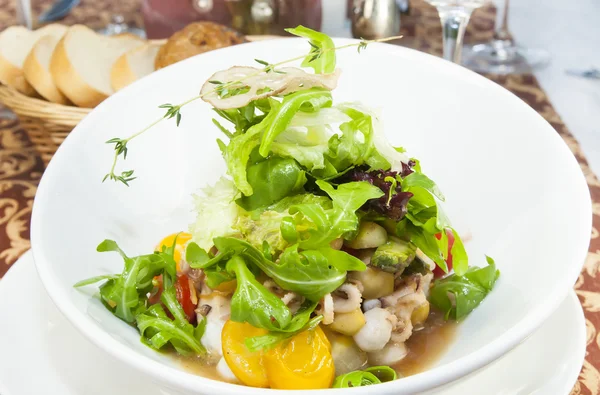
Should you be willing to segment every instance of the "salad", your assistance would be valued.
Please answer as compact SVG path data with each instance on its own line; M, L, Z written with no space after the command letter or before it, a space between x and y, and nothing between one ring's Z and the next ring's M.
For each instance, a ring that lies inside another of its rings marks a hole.
M369 40L336 48L330 37L300 26L287 31L310 40L310 54L293 60L303 59L301 69L257 60L259 67L236 66L216 73L202 86L199 96L180 105L165 104L165 119L174 118L179 126L182 106L199 98L211 105L216 115L213 123L225 136L217 142L227 166L227 174L194 197L196 218L187 231L167 236L150 254L130 257L112 239L101 242L97 251L118 253L125 263L121 274L100 276L79 282L76 287L102 282L99 288L100 301L117 317L138 330L144 343L154 349L200 359L206 366L215 366L221 380L257 387L284 389L312 389L372 385L399 378L395 368L410 352L410 336L430 326L430 311L438 310L448 322L461 320L480 304L493 287L500 273L489 256L485 267L470 267L462 240L443 211L444 196L435 183L423 173L419 161L388 142L376 112L360 103L335 103L332 96L341 72L336 67L336 50L354 46L364 51ZM116 157L107 178L127 184L135 178L132 170L115 173L116 159L127 156L127 143L142 132L127 139L112 139Z

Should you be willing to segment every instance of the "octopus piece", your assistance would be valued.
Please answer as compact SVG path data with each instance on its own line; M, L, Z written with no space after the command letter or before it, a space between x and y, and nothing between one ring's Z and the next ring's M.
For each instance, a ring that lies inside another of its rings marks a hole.
M214 358L222 356L221 332L225 323L230 318L230 308L231 301L229 297L217 292L214 292L208 295L200 295L198 307L196 310L198 321L206 319L206 325L205 332L201 340L202 345L206 348L210 355Z
M294 314L299 310L301 306L304 301L304 297L294 292L289 292L284 295L281 299L284 303L289 308L291 313Z
M425 275L417 274L400 279L399 287L392 294L380 299L384 308L394 314L397 319L397 322L393 329L391 338L393 342L402 343L406 341L413 334L413 324L411 318L413 311L420 306L428 302L426 292L429 288L433 275L429 273Z
M365 351L370 352L381 350L390 340L393 328L396 323L395 316L385 309L379 308L373 308L365 313L364 315L366 322L364 326L353 337L355 342L359 348Z
M342 285L332 293L333 301L333 309L335 313L348 313L356 310L360 308L362 300L362 294L357 285L350 283L346 283Z
M327 293L319 303L314 312L318 315L322 315L323 317L322 323L325 325L329 325L333 323L334 319L334 304L332 296L330 293Z
M382 365L389 366L397 363L403 359L408 353L408 349L404 343L398 343L391 341L384 346L381 350L368 353L368 359L370 364L375 366Z
M283 296L284 292L284 290L276 284L273 280L269 279L267 279L267 280L263 282L263 286L270 292L275 295L279 297Z
M380 300L378 299L367 299L369 300L364 300L362 304L362 308L363 312L366 312L374 308L381 308L382 304Z
M300 295L294 292L287 292L280 287L272 280L268 278L263 284L267 290L272 293L283 301L285 305L289 307L292 314L299 310L300 307L304 301L304 298Z

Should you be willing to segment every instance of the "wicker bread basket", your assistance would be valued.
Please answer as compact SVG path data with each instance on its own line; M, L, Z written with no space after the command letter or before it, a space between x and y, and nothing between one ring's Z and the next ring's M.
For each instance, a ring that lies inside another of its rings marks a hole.
M0 103L9 108L17 115L22 127L27 133L29 138L41 157L46 166L59 146L70 132L92 109L69 106L52 103L38 98L34 98L24 95L12 88L0 84Z
M82 108L52 103L42 99L30 97L4 85L0 85L0 103L9 108L16 114L23 128L46 166L59 146L73 129L93 109L87 108ZM248 41L257 41L273 38L277 36L247 36ZM160 44L166 40L152 40L152 42Z

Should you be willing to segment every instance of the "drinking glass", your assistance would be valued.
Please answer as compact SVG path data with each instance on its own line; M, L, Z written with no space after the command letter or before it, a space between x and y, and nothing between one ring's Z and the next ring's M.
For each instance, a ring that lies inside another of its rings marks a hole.
M97 30L98 33L105 35L115 35L119 34L128 33L134 34L142 38L146 38L146 34L144 30L130 25L125 21L125 17L121 14L115 14L111 16L111 22L101 29Z
M460 64L464 35L470 16L473 10L483 5L486 0L425 0L429 3L437 8L441 20L443 33L443 57L447 60Z
M509 0L504 0L504 7L498 7L498 15L496 21L496 28L494 36L491 41L474 45L465 49L465 56L464 65L469 68L478 72L502 74L517 74L528 73L534 70L547 66L550 60L550 56L548 52L544 50L527 48L517 45L508 29L508 20Z

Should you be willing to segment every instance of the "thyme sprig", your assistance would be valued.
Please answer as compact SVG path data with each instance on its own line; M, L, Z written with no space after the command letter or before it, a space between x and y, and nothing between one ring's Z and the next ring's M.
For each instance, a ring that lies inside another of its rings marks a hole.
M128 142L143 134L165 119L170 119L175 118L176 122L176 127L180 125L182 118L181 109L186 105L213 93L217 93L220 98L224 98L246 93L250 88L242 82L246 80L261 74L273 72L278 73L284 73L275 68L294 62L305 59L307 55L303 55L272 64L263 60L255 59L256 62L264 66L263 68L254 73L252 73L239 80L235 81L224 82L212 80L208 81L216 86L212 89L189 99L179 104L164 103L158 107L162 109L166 109L166 113L161 117L157 119L141 130L126 138L112 138L105 143L110 144L114 144L114 153L113 162L110 171L103 177L103 182L108 179L122 183L127 186L137 177L133 176L134 170L122 171L120 175L116 173L116 166L120 157L125 161L128 151ZM368 44L386 42L399 39L403 36L393 36L385 38L373 40L366 40L362 39L358 42L331 48L323 48L309 41L311 48L309 54L311 62L320 58L325 54L332 51L337 51L353 47L357 47L358 53L366 49Z

